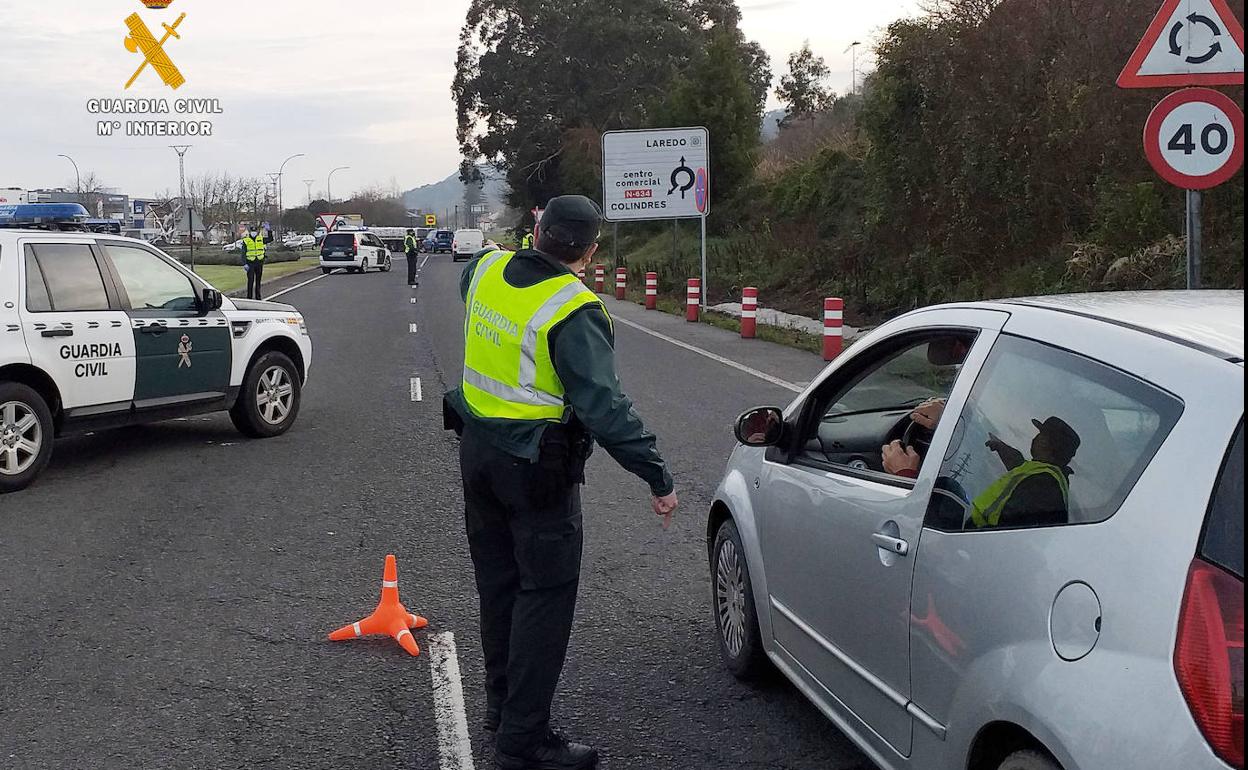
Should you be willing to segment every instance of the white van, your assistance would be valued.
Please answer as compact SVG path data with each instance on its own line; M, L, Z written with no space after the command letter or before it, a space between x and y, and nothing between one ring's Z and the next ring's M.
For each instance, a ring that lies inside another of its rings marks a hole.
M484 248L484 232L479 229L462 229L455 232L452 245L453 261L469 260L479 251Z

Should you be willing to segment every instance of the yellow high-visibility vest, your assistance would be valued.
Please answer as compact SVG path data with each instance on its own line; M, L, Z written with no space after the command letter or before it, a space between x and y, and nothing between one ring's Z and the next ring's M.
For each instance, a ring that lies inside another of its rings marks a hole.
M462 391L465 402L476 416L484 418L562 422L568 418L564 384L559 379L552 360L548 335L552 329L580 308L593 303L605 309L600 300L574 275L568 272L526 288L513 287L504 280L504 271L514 256L514 252L495 251L483 256L476 267L466 298L465 351Z
M266 253L266 245L263 239L263 235L253 238L248 235L242 238L246 252L246 261L251 262L264 261Z
M1069 505L1069 481L1063 471L1054 465L1033 460L1029 460L1014 468L991 485L972 502L971 520L976 528L993 527L999 526L1002 513L1020 484L1031 477L1048 475L1058 482L1065 502Z

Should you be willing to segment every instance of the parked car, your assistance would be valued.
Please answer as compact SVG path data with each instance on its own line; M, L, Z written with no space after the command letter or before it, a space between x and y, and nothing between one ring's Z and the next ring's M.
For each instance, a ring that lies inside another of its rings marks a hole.
M1244 307L1242 291L1082 295L943 306L916 311L879 327L827 368L786 408L750 410L737 423L738 442L712 504L707 531L714 614L721 657L732 672L746 678L771 662L879 765L890 770L1103 770L1111 768L1244 768Z
M363 273L374 267L386 273L392 268L392 262L390 252L383 242L375 235L365 230L334 231L326 235L321 244L320 265L323 272L327 275L335 269L344 268L350 272Z
M283 239L283 243L288 247L294 249L311 248L316 246L316 238L311 235L292 234Z
M224 245L222 247L223 252L240 252L243 248L243 241L240 239Z
M484 233L478 229L460 229L455 232L452 243L452 251L453 261L469 260L484 247Z
M431 253L452 253L454 236L451 230L434 230L429 232L424 242L425 251Z

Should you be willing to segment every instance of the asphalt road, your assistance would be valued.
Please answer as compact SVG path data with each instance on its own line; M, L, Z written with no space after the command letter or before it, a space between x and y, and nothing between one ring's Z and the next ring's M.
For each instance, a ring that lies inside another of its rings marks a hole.
M0 768L440 768L429 654L412 660L389 639L328 643L324 634L371 611L377 600L383 556L395 552L404 603L431 620L429 632L455 634L477 770L490 770L488 741L479 725L484 708L475 593L463 530L455 439L441 429L441 394L459 378L463 308L457 293L459 266L438 255L425 266L419 291L407 288L400 263L392 274L332 275L284 296L306 314L317 350L301 414L292 432L271 441L246 441L221 414L68 439L59 444L49 469L32 489L0 499ZM704 542L705 512L733 442L730 422L744 407L789 401L790 391L622 324L617 327L621 377L670 462L683 503L675 527L665 533L650 510L645 486L596 453L585 492L586 550L579 614L555 715L562 729L601 747L604 767L616 770L869 770L872 766L794 688L779 680L752 687L738 683L721 667L715 645ZM616 306L619 318L698 337L694 343L800 384L820 368L814 357L702 330L676 329L679 321ZM420 378L423 401L413 401L412 378Z

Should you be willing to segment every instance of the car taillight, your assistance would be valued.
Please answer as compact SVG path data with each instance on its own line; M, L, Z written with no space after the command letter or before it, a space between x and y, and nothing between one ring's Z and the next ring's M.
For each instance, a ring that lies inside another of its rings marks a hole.
M1235 768L1243 769L1245 761L1244 732L1244 582L1201 559L1195 559L1190 568L1180 617L1174 663L1179 684L1196 722L1215 753Z

